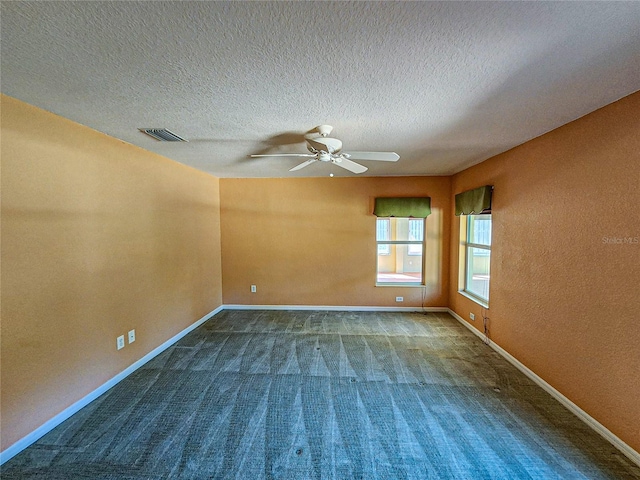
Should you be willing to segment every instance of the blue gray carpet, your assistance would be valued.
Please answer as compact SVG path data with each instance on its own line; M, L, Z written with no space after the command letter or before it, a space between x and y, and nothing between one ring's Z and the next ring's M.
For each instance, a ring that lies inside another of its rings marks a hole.
M505 479L640 479L639 468L447 314L323 312L313 311L223 311L4 465L1 479Z

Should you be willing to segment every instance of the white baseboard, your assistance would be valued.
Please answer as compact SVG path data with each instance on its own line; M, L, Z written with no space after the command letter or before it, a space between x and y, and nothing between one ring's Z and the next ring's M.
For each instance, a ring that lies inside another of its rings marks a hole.
M220 306L183 330L153 350L118 374L96 389L61 412L27 435L0 453L0 465L1 465L32 444L67 419L111 388L155 357L213 316L225 308Z
M628 458L637 465L640 466L640 454L624 442L600 423L583 410L548 383L493 341L488 345L548 393L579 418L624 454ZM484 334L474 327L463 318L450 309L447 311L463 325L480 338L484 340Z
M296 305L224 305L224 310L297 310L340 311L352 311L356 312L360 311L397 312L419 312L423 311L430 312L447 312L450 310L446 307L394 307L372 306L350 306Z

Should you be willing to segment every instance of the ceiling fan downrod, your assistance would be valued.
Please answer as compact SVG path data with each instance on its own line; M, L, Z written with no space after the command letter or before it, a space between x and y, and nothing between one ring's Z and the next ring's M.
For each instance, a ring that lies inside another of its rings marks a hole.
M319 125L319 126L315 128L322 137L326 137L330 134L333 129L333 127L329 125Z

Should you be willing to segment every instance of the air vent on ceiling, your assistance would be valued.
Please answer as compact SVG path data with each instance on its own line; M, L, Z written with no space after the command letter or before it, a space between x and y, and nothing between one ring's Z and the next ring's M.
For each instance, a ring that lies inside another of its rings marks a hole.
M158 128L140 128L139 130L144 133L160 141L167 142L187 142L187 140L173 133L166 129Z

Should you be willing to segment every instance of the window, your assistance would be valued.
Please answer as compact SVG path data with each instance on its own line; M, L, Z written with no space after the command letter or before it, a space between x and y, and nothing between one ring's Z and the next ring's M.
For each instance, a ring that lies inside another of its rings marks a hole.
M424 230L425 222L423 218L412 218L393 217L389 218L378 218L376 228L377 254L377 284L414 284L418 285L423 284Z
M462 243L460 264L464 265L463 284L463 291L483 303L488 304L489 298L490 268L491 240L491 214L461 216L461 231Z

